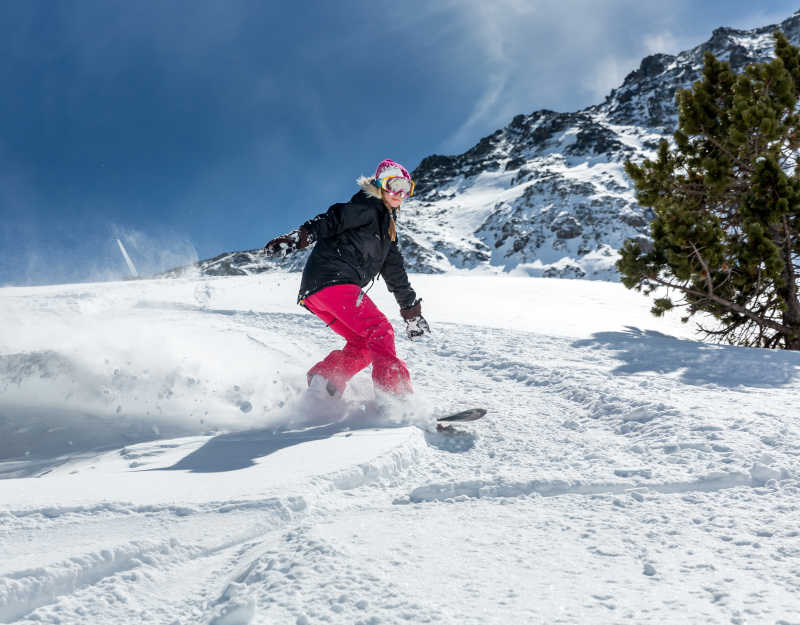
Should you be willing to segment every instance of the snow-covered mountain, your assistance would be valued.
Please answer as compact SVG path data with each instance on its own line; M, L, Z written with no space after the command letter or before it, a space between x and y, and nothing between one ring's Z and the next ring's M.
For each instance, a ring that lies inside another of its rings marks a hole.
M434 274L455 269L484 269L538 276L617 280L614 264L618 250L627 238L648 238L649 210L638 205L623 166L626 159L639 160L653 155L660 138L670 136L677 123L675 92L700 79L705 51L710 50L717 58L730 61L734 69L740 72L747 64L765 61L773 55L772 33L780 28L794 45L800 45L800 11L780 24L749 30L718 28L707 42L677 55L657 54L646 57L602 103L570 114L544 110L522 114L463 154L452 156L432 155L425 158L413 173L419 193L402 208L401 244L410 271ZM229 253L197 263L202 275L238 275L257 273L277 266L294 271L303 267L307 251L277 262L265 259L261 250Z

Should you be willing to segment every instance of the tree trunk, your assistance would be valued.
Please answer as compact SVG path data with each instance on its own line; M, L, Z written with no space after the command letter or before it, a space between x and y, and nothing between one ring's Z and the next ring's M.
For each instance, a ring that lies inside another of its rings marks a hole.
M786 308L782 315L784 325L796 331L792 334L784 334L785 340L785 348L791 350L800 350L800 300L798 300L798 292L797 277L792 255L792 234L786 217L784 217L782 227L779 232L780 239L774 241L782 248L784 264L782 276L785 287L775 290L785 304Z
M783 314L783 324L796 330L794 335L785 334L785 339L786 349L793 350L800 350L800 303L796 300L793 302L787 302L787 309Z

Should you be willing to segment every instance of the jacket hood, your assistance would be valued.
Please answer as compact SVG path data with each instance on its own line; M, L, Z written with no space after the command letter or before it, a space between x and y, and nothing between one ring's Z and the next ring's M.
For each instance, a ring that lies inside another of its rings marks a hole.
M359 176L356 181L358 185L362 190L363 192L372 197L381 200L382 198L381 191L375 184L375 177Z

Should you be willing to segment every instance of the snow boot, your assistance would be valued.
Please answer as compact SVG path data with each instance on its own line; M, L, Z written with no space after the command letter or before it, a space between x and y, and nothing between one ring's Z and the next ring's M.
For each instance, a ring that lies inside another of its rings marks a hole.
M340 399L342 395L341 391L330 381L318 374L313 374L308 376L308 387L306 393L307 396L322 399Z

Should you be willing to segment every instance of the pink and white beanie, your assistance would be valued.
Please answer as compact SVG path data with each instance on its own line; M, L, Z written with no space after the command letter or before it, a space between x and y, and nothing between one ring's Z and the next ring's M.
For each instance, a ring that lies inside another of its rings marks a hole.
M390 159L382 160L377 167L374 177L375 179L379 179L392 176L399 176L411 180L411 177L408 171L400 164Z
M409 172L400 164L390 159L384 159L377 166L374 176L371 177L361 176L357 179L357 185L368 194L379 199L381 198L381 193L379 188L374 184L375 180L381 179L391 176L399 176L411 180Z

